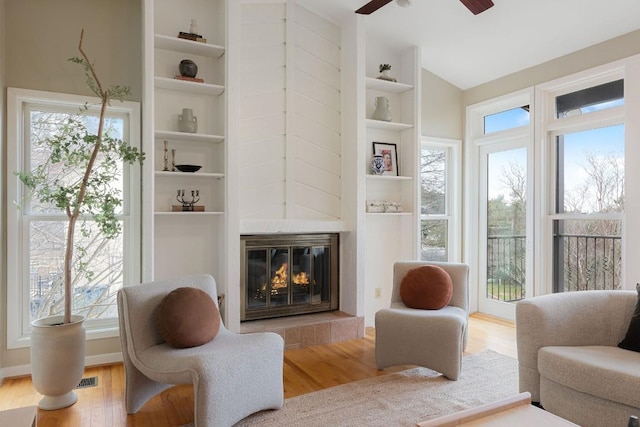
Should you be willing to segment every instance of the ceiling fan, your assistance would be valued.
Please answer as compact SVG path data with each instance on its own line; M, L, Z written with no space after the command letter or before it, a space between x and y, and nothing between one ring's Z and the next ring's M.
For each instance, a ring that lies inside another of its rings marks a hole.
M475 15L481 13L490 8L495 4L490 0L459 0ZM355 12L359 14L370 14L374 12L392 1L393 0L371 0ZM396 0L398 4L403 7L407 7L411 5L411 0Z

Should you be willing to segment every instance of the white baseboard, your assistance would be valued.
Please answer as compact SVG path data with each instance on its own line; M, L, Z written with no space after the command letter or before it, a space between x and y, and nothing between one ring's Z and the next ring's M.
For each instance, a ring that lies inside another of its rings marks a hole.
M121 351L116 353L104 354L100 355L88 356L85 359L85 367L97 366L102 365L116 363L124 361ZM4 378L8 378L24 376L31 374L31 365L29 364L15 366L5 367L0 370L0 384Z

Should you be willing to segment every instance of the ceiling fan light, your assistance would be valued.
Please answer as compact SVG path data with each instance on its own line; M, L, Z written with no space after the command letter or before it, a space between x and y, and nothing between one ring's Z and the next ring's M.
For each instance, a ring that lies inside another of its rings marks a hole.
M411 6L411 0L396 0L397 4L402 7L407 7Z

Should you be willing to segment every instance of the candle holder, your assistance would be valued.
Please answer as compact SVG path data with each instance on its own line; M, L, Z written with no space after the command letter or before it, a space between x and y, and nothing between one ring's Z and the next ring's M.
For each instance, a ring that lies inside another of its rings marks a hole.
M164 143L164 155L163 162L164 160L163 167L163 171L170 171L169 167L168 150L168 141L165 140Z
M177 190L176 200L182 204L182 211L188 211L190 212L195 211L194 205L200 200L199 195L199 190L191 190L191 199L187 201L185 194L185 189Z

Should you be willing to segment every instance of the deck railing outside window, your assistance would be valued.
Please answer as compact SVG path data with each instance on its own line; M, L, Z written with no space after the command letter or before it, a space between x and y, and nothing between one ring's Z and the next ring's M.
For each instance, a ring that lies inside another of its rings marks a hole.
M597 289L620 289L621 267L621 238L617 236L557 235L554 242L562 249L563 259L555 261L554 272L556 276L554 292L561 292ZM521 235L488 236L487 257L487 298L508 302L514 302L525 298L525 282L526 264L525 253L526 238Z

